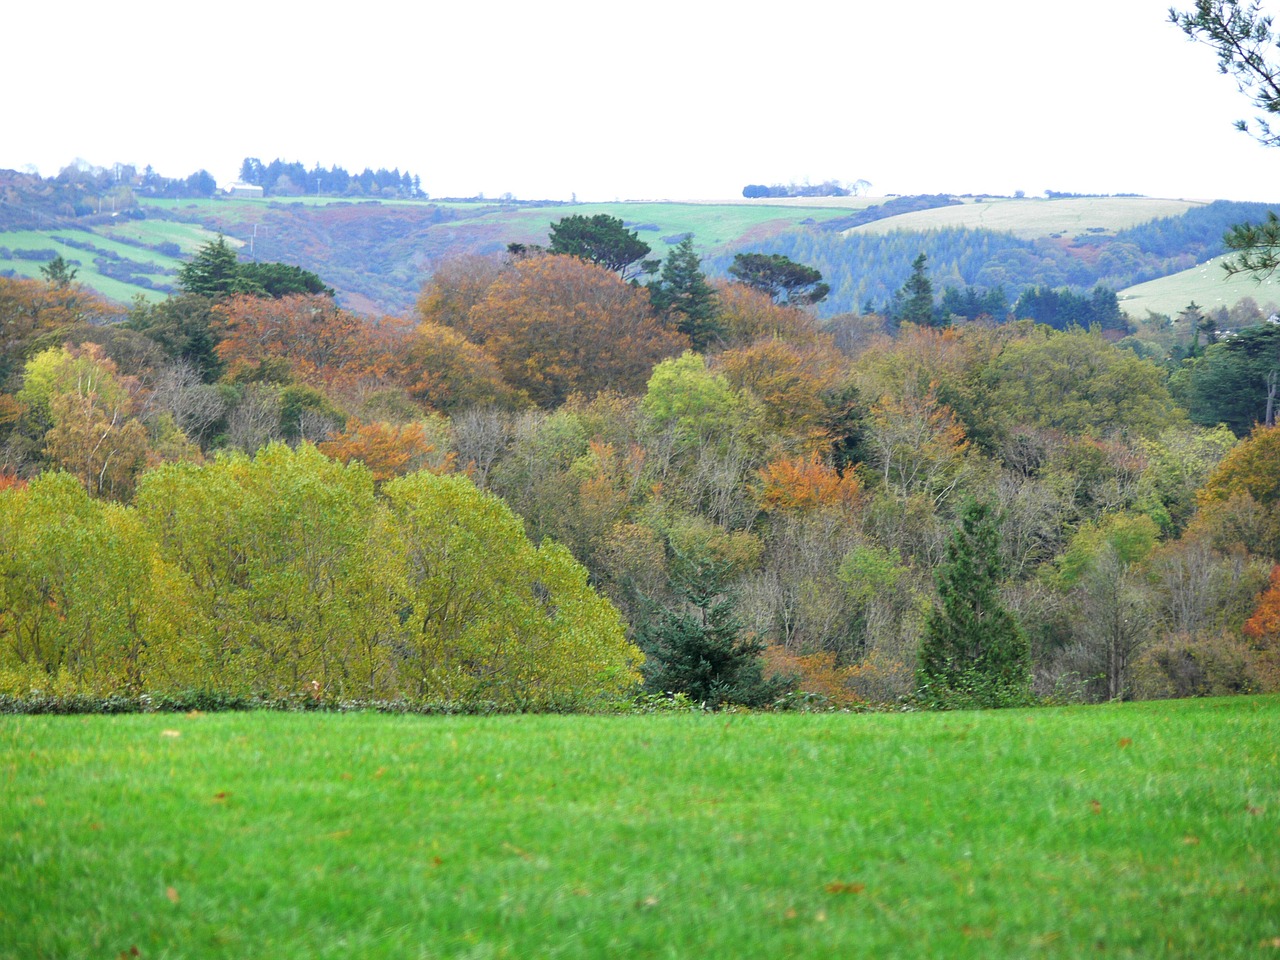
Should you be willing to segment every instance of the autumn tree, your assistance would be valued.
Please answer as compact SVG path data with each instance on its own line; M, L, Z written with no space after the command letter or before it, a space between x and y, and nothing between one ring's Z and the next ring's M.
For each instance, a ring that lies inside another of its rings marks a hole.
M786 444L795 446L803 453L827 447L831 440L826 431L831 410L829 397L839 389L845 366L842 358L826 338L820 338L811 344L799 345L772 338L762 339L750 345L726 350L715 357L715 370L725 376L730 385L739 390L748 390L761 401L766 423Z
M916 694L932 706L1006 706L1027 703L1030 693L1030 666L1027 640L999 597L1001 570L998 522L989 505L971 500L964 505L958 525L947 545L945 562L934 572L941 604L929 614L920 647Z
M365 424L351 417L342 430L316 446L320 452L344 464L359 460L369 470L375 483L380 484L392 478L425 469L434 472L445 472L452 467L454 458L452 454L438 450L420 422L396 426L380 422Z
M470 325L470 310L485 299L491 285L510 265L499 258L472 255L451 258L443 261L436 268L430 279L423 287L416 303L417 316L425 323L448 327L467 340L474 339Z
M484 300L471 309L470 322L473 338L497 363L506 381L545 409L560 405L574 391L590 395L606 389L638 394L655 362L680 352L688 343L684 336L661 325L652 315L645 290L628 284L606 269L571 256L539 256L520 260L492 284Z
M465 477L419 473L392 481L384 487L397 542L404 545L407 563L401 683L406 692L419 697L532 705L572 705L628 693L637 685L642 653L626 640L618 610L588 586L586 570L561 546L549 540L535 548L526 537L519 518L497 497L480 491Z
M409 395L433 410L449 415L478 405L512 409L527 405L527 398L507 384L494 358L483 349L468 340L454 328L424 320L407 339L401 356Z
M1184 414L1175 406L1161 370L1151 362L1111 345L1098 332L1075 329L1061 332L1038 326L1031 335L1006 344L980 374L986 406L992 417L1007 426L1012 423L1030 424L1074 434L1099 435L1121 429L1136 436L1154 436L1165 428L1184 421Z
M1238 542L1254 553L1280 561L1280 427L1259 427L1221 459L1197 495L1199 510L1191 525L1192 529L1207 533L1219 548Z
M218 357L227 367L232 380L278 379L271 366L283 365L285 379L324 386L327 391L350 389L359 383L376 384L398 379L401 371L400 342L404 330L398 322L386 320L376 324L336 305L328 296L292 295L276 300L241 295L226 298L213 308Z
M26 690L49 691L69 683L78 693L137 693L164 688L168 657L176 656L187 593L180 577L160 559L156 543L129 508L92 500L79 482L68 473L46 473L27 486L0 490L0 670L25 681Z
M81 348L48 350L34 357L25 368L24 385L18 396L35 423L48 426L43 434L44 452L52 464L75 475L92 495L127 500L132 494L134 481L148 461L147 429L134 417L136 398L141 388L135 378L119 376L115 366L94 343Z

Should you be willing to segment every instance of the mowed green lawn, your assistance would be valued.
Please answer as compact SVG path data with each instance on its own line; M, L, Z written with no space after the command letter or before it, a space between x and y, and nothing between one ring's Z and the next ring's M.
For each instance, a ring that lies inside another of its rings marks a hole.
M1039 710L917 715L697 715L465 718L260 714L0 718L0 957L476 957L1280 957L1280 697Z

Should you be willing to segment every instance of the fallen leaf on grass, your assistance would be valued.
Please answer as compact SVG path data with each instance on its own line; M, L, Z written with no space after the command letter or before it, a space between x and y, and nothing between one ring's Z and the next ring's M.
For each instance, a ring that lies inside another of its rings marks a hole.
M866 889L865 884L856 882L830 882L825 887L826 892L833 894L855 894L863 892Z
M141 955L136 945L132 945L127 951L121 951L119 955L119 960L127 960L131 957L140 957Z
M1102 810L1102 805L1098 800L1094 799L1090 801L1090 807L1093 814L1100 814Z
M788 908L784 914L784 918L788 920L792 920L796 919L798 915L797 911L793 908Z
M180 897L175 887L170 886L166 888L165 896L173 903L176 904L180 901Z
M214 795L213 800L216 802L224 802L230 797L230 793L227 791L221 791Z
M1118 744L1119 748L1123 749L1131 746L1133 742L1131 738L1127 737L1119 739Z
M1259 946L1280 949L1280 937L1275 937L1268 940L1264 940L1260 942Z
M645 909L652 908L658 905L660 901L658 897L650 895L635 903L637 908Z
M92 831L99 831L102 829L102 825L99 823L91 823L88 828Z
M1199 838L1189 834L1183 837L1183 844L1189 846L1198 846L1201 842Z
M1247 805L1246 810L1249 815L1258 816L1264 812L1263 808L1251 805Z
M373 775L375 779L380 779L385 775L387 767L380 767Z
M170 729L164 729L161 734L163 737L172 738L177 738L181 736L181 731Z

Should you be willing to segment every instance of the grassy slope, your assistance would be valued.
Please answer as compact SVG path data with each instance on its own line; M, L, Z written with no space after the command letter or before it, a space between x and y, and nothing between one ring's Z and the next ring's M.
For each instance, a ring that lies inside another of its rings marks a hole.
M1110 234L1154 219L1181 215L1201 201L1145 198L1067 198L1051 200L1040 199L989 198L982 201L915 212L855 227L845 233L858 232L881 234L899 230L922 231L947 227L963 227L1012 233L1024 239L1031 239L1059 234L1069 237L1085 234L1092 228Z
M1145 317L1149 311L1174 317L1194 300L1202 308L1231 307L1244 297L1251 297L1262 307L1280 302L1280 284L1271 278L1260 281L1244 275L1226 276L1221 265L1223 258L1216 258L1188 270L1136 285L1119 292L1122 307L1131 317Z
M1247 957L1280 936L1280 781L1276 776L1280 699L1272 697L1045 710L898 716L726 716L445 718L267 715L0 718L0 956L116 956L136 945L141 957L890 957Z
M167 229L155 231L149 239L145 221L128 230L122 225L96 230L72 229L61 227L48 231L16 231L0 232L0 247L11 249L51 249L62 255L77 271L77 281L110 299L126 304L139 294L150 300L164 299L165 294L121 281L101 274L93 262L97 252L69 246L59 242L59 238L92 244L97 251L118 253L123 258L142 264L154 264L161 269L176 269L182 260L112 239L117 232L149 242L158 242L199 229L188 225L162 224ZM0 270L12 270L20 276L38 278L42 261L0 258ZM147 277L157 284L173 284L173 277L160 272L137 270L137 274ZM190 244L192 251L199 243Z

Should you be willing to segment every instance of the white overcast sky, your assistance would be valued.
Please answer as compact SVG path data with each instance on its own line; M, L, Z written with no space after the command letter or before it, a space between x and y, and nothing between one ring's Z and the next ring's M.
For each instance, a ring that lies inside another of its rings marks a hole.
M783 3L659 0L628 4L599 0L300 3L277 0L192 4L148 0L13 2L0 18L6 41L0 65L6 116L0 142L0 168L35 168L48 177L70 162L151 164L165 176L184 176L203 166L222 183L236 178L243 157L412 170L432 196L501 195L588 200L730 198L748 183L866 179L873 194L1094 192L1272 201L1279 198L1280 149L1267 150L1232 128L1232 120L1253 116L1247 99L1217 70L1212 50L1188 41L1167 19L1168 0L916 0L793 0Z

